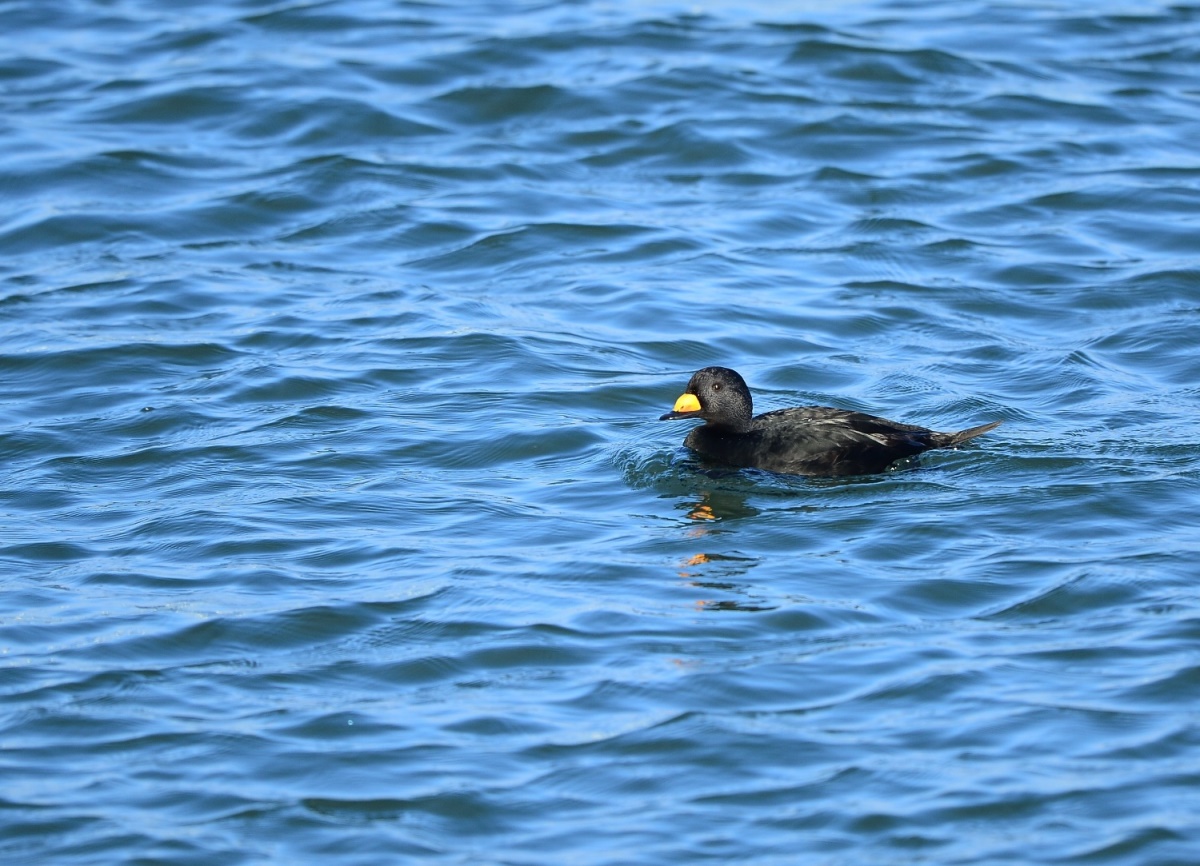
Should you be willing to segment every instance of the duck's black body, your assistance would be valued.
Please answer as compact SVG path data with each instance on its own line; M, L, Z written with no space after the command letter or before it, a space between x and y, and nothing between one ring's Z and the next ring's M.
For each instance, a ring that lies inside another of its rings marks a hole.
M694 374L674 408L660 419L697 418L707 423L690 431L683 444L710 459L738 467L752 467L781 473L812 476L840 476L880 473L897 461L934 448L956 446L996 427L998 421L954 433L944 433L847 410L825 407L804 407L778 410L753 416L751 393L740 375L729 368L707 367Z

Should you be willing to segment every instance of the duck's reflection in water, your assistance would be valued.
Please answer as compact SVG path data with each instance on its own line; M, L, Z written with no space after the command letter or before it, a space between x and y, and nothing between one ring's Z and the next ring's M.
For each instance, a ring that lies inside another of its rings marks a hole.
M752 584L740 582L737 578L747 573L759 563L757 558L731 553L710 551L694 553L682 564L678 574L692 586L734 598L700 599L695 602L698 609L749 612L774 609L751 590ZM687 531L688 538L718 542L727 532L721 528L722 522L756 516L760 510L747 504L745 496L735 492L702 492L700 500L681 504L687 511L687 518L692 524Z

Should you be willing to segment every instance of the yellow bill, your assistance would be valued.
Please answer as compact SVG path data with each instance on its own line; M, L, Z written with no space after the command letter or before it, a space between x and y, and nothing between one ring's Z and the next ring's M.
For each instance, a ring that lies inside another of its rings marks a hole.
M675 401L672 412L690 412L699 411L701 407L697 397L693 394L689 393L684 393Z

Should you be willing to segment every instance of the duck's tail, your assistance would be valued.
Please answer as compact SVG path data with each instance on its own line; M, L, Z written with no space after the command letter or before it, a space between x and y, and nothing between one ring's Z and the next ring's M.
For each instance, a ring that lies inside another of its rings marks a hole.
M1000 425L1002 421L996 421L952 433L935 433L934 447L954 447L977 437L994 429Z

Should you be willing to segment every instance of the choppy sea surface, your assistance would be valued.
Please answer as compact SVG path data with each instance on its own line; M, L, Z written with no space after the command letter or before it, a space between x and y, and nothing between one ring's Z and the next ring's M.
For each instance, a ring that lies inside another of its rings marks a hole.
M30 864L1015 864L1196 864L1200 857L1200 8L1195 2L886 0L840 3L505 2L1 0L0 60L0 860ZM949 431L1001 419L998 431L898 472L835 481L711 469L681 447L688 423L658 423L697 367L738 368L762 410L809 403L848 407Z

